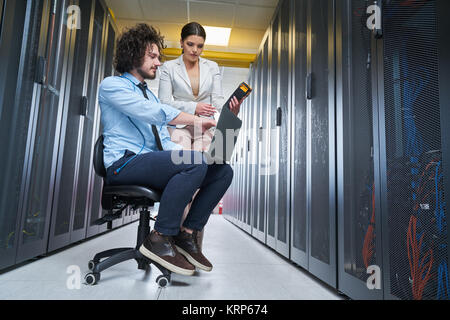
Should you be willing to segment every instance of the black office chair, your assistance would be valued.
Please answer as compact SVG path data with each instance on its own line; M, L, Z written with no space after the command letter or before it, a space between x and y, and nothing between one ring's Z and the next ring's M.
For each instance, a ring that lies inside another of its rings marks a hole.
M140 215L137 238L137 244L135 248L120 248L112 249L102 252L96 254L93 260L89 261L88 265L90 272L84 277L87 284L92 285L96 284L100 279L100 273L106 269L112 266L127 260L135 259L140 270L147 270L152 262L163 274L157 277L156 281L160 287L164 287L170 283L171 275L170 271L158 264L148 259L139 252L139 248L150 232L150 219L155 220L150 215L149 207L153 206L155 202L159 202L161 196L159 192L145 187L132 185L116 186L108 186L104 185L102 195L101 204L104 210L108 210L108 214L95 222L98 226L107 222L108 230L112 229L112 222L122 216L122 212L130 205L135 210L141 208ZM103 160L103 136L101 135L95 144L93 161L95 173L105 179L106 171Z

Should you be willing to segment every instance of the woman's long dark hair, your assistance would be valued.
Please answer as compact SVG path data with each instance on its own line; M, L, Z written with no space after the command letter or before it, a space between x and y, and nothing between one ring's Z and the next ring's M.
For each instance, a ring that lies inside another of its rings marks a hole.
M205 39L206 41L206 33L203 27L199 23L195 22L190 22L183 27L181 33L181 39L184 40L188 37L192 35L196 35L201 37Z

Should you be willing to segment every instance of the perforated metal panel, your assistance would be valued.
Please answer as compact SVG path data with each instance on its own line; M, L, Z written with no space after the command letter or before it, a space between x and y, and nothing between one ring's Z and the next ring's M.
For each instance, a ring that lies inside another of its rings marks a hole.
M307 247L307 205L306 192L307 188L306 171L306 138L307 134L306 127L306 115L305 80L307 72L307 2L303 0L301 1L295 1L295 30L294 41L295 45L294 60L294 88L293 93L295 100L293 107L293 117L292 130L294 130L293 139L293 151L292 168L293 172L292 193L292 247L300 250L306 253Z
M389 293L400 299L448 299L447 235L445 195L442 171L442 155L440 117L439 85L438 72L438 29L436 15L436 0L419 0L407 2L398 0L386 3L383 9L384 51L385 129L387 172L386 171L387 191L385 198L387 202L388 228L383 236L388 236L389 274Z
M313 98L311 101L311 149L311 209L310 213L311 217L310 229L311 239L311 256L327 264L330 264L330 252L329 183L329 106L329 66L329 48L328 35L330 1L326 0L315 0L311 2L310 19L312 36L311 43L312 48L311 65L311 72L313 76Z
M347 47L344 47L343 57L349 57L343 63L344 74L343 113L343 156L344 170L343 174L344 200L343 212L344 220L344 230L342 230L344 242L344 260L343 265L347 273L365 282L368 278L367 269L370 265L376 264L376 243L377 227L375 223L375 215L380 213L375 212L375 195L373 135L372 76L374 60L371 56L372 39L370 30L365 26L368 16L366 12L367 0L352 0L349 12L349 21L343 36L348 38Z

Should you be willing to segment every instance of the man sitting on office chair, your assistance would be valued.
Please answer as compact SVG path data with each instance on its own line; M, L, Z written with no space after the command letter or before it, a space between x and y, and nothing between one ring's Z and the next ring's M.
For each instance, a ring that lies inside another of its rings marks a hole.
M183 151L180 146L170 141L167 125L197 125L203 132L216 125L215 119L203 118L182 112L168 105L162 104L146 86L145 79L155 79L157 68L161 65L160 52L164 47L163 37L152 27L145 24L140 24L122 34L118 41L114 62L115 69L123 75L105 78L100 86L99 95L104 141L104 162L107 173L105 180L106 185L137 185L146 186L162 192L157 220L153 230L139 249L143 255L173 272L185 275L194 275L195 267L207 271L212 270L212 265L199 249L196 234L203 229L208 220L209 216L231 184L233 172L228 164L216 164L208 165L202 154L194 151ZM184 209L191 200L197 189L200 189L192 204L189 213L180 231L180 225ZM241 104L235 99L230 104L231 109L237 116ZM190 163L175 164L172 152L179 159L190 159Z

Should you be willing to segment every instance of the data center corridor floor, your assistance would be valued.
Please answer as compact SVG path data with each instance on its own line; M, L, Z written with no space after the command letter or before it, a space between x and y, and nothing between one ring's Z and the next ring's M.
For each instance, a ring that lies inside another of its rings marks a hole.
M64 250L0 274L0 299L16 299L39 300L51 299L62 300L125 300L129 299L138 300L146 299L155 300L284 300L337 300L342 299L338 294L300 268L294 265L232 224L222 216L213 214L205 229L203 248L204 253L214 266L211 272L198 271L191 277L172 274L172 282L170 286L160 289L154 280L161 272L153 266L148 273L138 269L134 260L124 262L102 272L100 282L94 286L84 285L84 276L88 271L87 263L95 253L115 247L134 247L138 222L125 226ZM80 270L80 282L78 276Z

